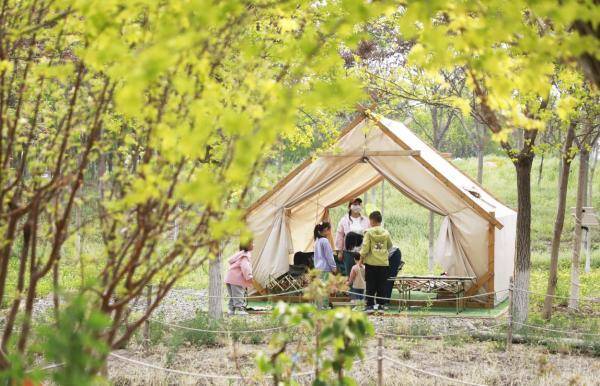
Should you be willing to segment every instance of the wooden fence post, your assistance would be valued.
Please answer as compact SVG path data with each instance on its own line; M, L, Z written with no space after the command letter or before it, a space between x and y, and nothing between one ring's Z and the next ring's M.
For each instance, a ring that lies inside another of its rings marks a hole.
M149 347L150 339L150 325L149 318L147 318L144 323L143 338L144 336L144 345L146 348ZM151 305L152 288L151 284L147 286L146 297L146 309L149 309Z
M377 354L378 370L377 368L378 374L378 378L377 385L379 386L383 386L383 337L379 335L378 339Z
M511 275L509 283L509 293L508 316L508 327L507 332L506 351L511 351L513 332L513 278Z

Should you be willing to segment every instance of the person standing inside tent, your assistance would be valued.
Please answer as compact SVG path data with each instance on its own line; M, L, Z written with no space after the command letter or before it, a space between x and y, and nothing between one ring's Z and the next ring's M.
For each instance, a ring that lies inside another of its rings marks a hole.
M320 222L315 227L313 233L315 242L314 245L314 265L316 270L320 271L322 280L326 281L330 273L337 274L337 266L334 257L333 250L329 241L329 238L331 234L331 225L327 222ZM328 303L328 298L316 299L317 307L321 309L325 308Z
M343 263L342 266L344 270L343 274L348 277L354 264L354 258L356 254L356 248L360 246L358 240L362 241L362 236L366 230L370 227L369 219L362 214L362 199L356 198L348 204L348 214L343 216L339 222L336 234L335 243L335 247L338 252L338 260Z
M328 238L331 233L331 225L327 222L320 222L315 227L313 233L315 242L314 247L314 265L316 269L322 272L322 278L325 280L330 273L337 273L337 266L334 259L334 253Z
M366 313L370 313L374 312L375 297L379 310L383 309L386 303L385 298L387 294L387 280L389 276L389 250L393 247L390 233L381 226L382 220L382 214L378 211L374 211L369 216L371 228L365 232L363 243L360 251L361 263L364 262L365 268L366 290Z

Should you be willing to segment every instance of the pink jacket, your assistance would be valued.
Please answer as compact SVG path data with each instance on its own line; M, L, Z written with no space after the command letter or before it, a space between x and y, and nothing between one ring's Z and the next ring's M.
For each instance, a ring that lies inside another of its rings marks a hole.
M249 288L253 287L253 283L252 266L250 262L250 252L240 251L229 258L228 263L230 264L229 269L225 277L225 283Z

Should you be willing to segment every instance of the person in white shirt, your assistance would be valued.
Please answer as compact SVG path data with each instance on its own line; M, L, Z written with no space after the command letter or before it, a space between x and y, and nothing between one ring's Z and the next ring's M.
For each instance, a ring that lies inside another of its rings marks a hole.
M362 201L360 198L356 198L348 204L349 209L348 214L343 216L339 222L334 243L335 244L335 248L338 252L337 259L344 264L342 264L345 276L349 275L354 264L354 258L355 254L349 253L358 246L353 245L353 246L346 245L347 236L351 233L362 236L366 229L370 228L370 223L368 218L362 214Z

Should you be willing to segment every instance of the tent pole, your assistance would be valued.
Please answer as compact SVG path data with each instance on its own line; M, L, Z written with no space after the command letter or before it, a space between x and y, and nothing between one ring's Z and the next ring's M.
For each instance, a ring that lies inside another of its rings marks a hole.
M492 293L495 291L494 281L495 263L495 228L494 224L490 222L488 225L488 271L490 274L487 285L487 292ZM495 301L495 294L491 294L488 298L488 302L487 304L488 308L493 308Z

